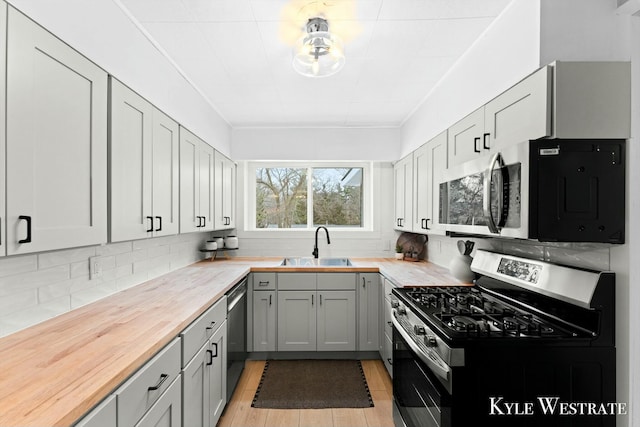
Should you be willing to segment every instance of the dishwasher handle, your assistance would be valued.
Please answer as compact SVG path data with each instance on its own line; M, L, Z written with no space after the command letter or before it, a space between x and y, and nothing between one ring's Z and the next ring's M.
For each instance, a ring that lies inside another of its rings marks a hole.
M246 296L247 292L247 279L245 278L241 283L235 286L232 290L227 293L227 313L231 312L236 305Z

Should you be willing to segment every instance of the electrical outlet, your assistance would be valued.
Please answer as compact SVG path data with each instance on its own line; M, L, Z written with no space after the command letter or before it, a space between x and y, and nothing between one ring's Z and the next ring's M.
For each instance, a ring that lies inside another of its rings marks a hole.
M101 277L103 267L101 258L97 256L89 258L90 280L97 279L95 278Z

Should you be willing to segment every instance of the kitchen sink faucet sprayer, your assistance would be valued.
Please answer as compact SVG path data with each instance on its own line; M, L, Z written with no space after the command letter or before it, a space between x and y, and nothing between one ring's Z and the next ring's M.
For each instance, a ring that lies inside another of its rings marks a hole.
M312 253L313 257L317 259L318 257L318 233L320 229L324 229L327 239L327 243L330 244L330 240L329 233L326 227L322 226L318 226L315 232L315 239L314 248Z

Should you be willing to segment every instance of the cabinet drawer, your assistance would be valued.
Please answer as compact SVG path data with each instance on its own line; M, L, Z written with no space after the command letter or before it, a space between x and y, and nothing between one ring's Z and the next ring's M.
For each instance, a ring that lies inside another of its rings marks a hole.
M317 288L320 290L355 290L356 280L356 273L318 273L317 278Z
M117 410L118 426L134 426L147 411L177 377L180 370L180 338L176 338L141 368L118 389L115 393L117 397Z
M278 290L316 290L316 273L279 273L277 276L278 286Z
M253 290L276 290L276 273L253 273Z
M182 408L181 382L179 375L151 408L147 412L135 427L154 427L163 426L177 427L181 426Z
M182 367L184 368L197 352L204 342L208 340L216 330L225 320L227 312L227 305L226 296L224 296L211 307L182 331L180 335L182 343Z

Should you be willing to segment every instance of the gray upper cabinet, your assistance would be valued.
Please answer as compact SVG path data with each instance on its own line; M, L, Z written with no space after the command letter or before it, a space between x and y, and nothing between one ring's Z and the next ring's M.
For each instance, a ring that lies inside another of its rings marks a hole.
M236 222L236 164L232 161L217 151L215 153L215 167L214 194L215 204L214 211L215 217L214 226L215 230L235 228Z
M203 231L210 231L214 229L213 187L214 183L214 149L203 141L181 126L180 128L180 233Z
M488 152L490 148L488 144L488 135L484 131L484 107L481 107L457 122L448 129L448 136L449 142L448 146L449 154L449 165L459 164L472 159L484 153Z
M413 206L414 212L413 216L414 220L413 231L417 233L434 233L445 234L444 228L439 225L439 195L438 190L441 180L442 172L447 169L448 155L448 141L446 130L416 150L413 157L414 163L413 167L414 179Z
M394 164L394 192L395 196L394 205L394 221L393 228L397 230L411 231L413 225L412 210L413 188L413 156L409 155Z
M358 299L359 303L358 310L358 351L379 351L379 322L380 286L378 273L358 273Z
M179 153L178 124L137 94L115 79L111 77L111 133L110 142L111 164L110 168L111 192L110 217L111 225L111 241L115 242L178 233L178 159Z
M107 236L107 73L19 12L8 7L6 111L6 218L2 225L6 230L7 254L18 254L105 243Z

